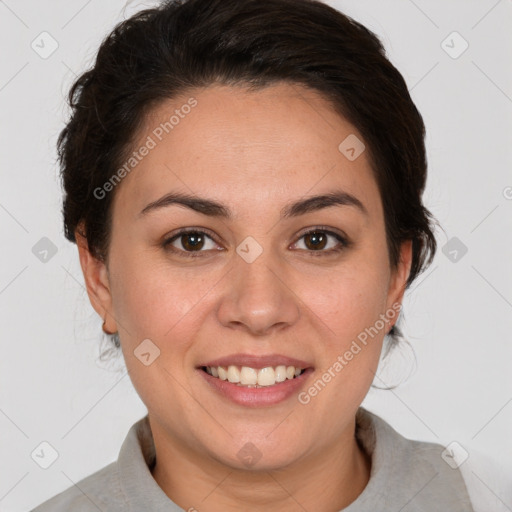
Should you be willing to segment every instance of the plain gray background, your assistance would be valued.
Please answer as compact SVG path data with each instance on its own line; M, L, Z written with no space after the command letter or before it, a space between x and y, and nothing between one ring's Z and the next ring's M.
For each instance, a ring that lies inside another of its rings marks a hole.
M403 328L416 353L417 366L407 348L394 353L375 384L392 383L414 370L406 382L392 391L371 390L363 405L380 415L404 436L447 445L455 441L470 455L461 467L483 510L512 511L512 391L510 334L512 326L512 63L512 2L508 0L349 0L326 2L366 25L382 39L389 57L403 75L427 126L429 176L424 202L445 229L436 231L439 249L432 266L419 277L405 296ZM82 0L24 1L0 0L0 36L2 63L0 70L1 146L0 222L2 239L0 274L1 356L0 417L0 511L26 511L116 459L121 444L131 424L147 413L125 373L122 362L101 363L97 358L102 344L101 320L90 306L84 287L76 247L64 239L61 216L61 193L54 145L68 113L63 99L76 75L88 69L100 42L118 21L155 2ZM30 455L46 440L59 455L48 469L41 468ZM41 262L38 242L45 236L56 246Z

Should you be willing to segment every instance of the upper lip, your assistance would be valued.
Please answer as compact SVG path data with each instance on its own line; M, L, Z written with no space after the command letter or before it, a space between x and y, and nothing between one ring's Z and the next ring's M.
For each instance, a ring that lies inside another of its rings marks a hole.
M293 366L296 368L306 369L312 366L310 363L291 357L279 354L260 355L262 356L238 353L223 357L200 364L199 367L205 366L216 367L221 366L226 367L231 365L243 367L244 366L256 369L261 369L267 367L274 367L282 365L287 366Z

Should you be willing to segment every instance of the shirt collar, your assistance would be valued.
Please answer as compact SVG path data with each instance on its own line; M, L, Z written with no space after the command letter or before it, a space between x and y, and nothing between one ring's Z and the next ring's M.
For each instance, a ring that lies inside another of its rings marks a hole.
M342 512L359 512L364 505L364 510L378 509L389 499L390 481L400 477L401 461L394 459L407 448L401 445L407 441L382 419L360 406L356 415L356 438L372 459L370 480L360 496ZM142 510L149 510L161 512L178 512L182 511L163 491L150 473L155 461L155 447L147 414L132 426L123 442L117 462L122 490L131 509L135 512ZM397 490L395 485L394 492L403 492L405 498L410 489Z
M131 511L136 512L143 510L149 510L157 512L182 512L181 508L176 505L163 491L152 476L151 471L155 461L155 448L148 416L146 415L131 427L121 447L117 463L120 479L120 484Z

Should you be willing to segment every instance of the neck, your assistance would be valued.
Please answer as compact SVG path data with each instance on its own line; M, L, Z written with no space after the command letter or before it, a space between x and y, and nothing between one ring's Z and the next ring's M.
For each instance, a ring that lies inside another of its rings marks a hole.
M216 512L239 511L243 505L244 510L274 512L285 510L332 512L345 508L359 496L370 479L371 459L361 448L355 438L355 420L333 445L327 445L310 456L306 456L284 468L273 470L242 470L225 465L203 454L189 449L186 444L176 439L169 439L155 424L151 423L157 456L156 463L152 471L153 477L170 499L185 510Z

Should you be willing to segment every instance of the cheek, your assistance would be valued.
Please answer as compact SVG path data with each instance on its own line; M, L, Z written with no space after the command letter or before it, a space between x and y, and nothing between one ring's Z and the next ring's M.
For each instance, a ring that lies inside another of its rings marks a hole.
M181 332L186 326L188 315L200 302L208 285L201 278L186 275L183 271L161 263L155 263L151 257L136 256L136 254L117 258L111 267L116 268L116 273L111 280L114 314L120 325L120 330L124 336L122 341L131 340L130 344L137 343L146 338L161 340L166 338L173 339L173 333Z
M314 287L311 282L303 288L301 296L305 303L322 321L330 334L330 338L337 340L347 340L356 337L362 330L373 325L385 309L387 294L387 268L374 262L360 260L359 262L346 267L319 280L315 280Z
M187 403L187 394L177 382L185 382L190 350L202 323L196 319L200 309L197 305L204 294L205 284L199 279L190 279L178 270L152 261L151 257L136 253L119 256L122 252L118 250L116 259L112 252L112 266L116 271L111 280L114 314L118 323L124 359L132 382L139 395L148 408L153 411L164 410L170 411L174 417L181 418ZM141 358L143 353L149 353L149 363L146 367Z
M385 309L386 287L386 274L382 275L382 270L372 265L359 264L349 266L324 281L324 293L313 293L306 285L303 290L304 304L316 314L309 315L316 323L322 349L318 353L318 372L316 378L299 398L300 404L307 404L316 416L329 415L331 410L355 411L366 395L377 370L383 340L387 325L379 318ZM333 420L340 428L346 416L340 414L339 418Z

